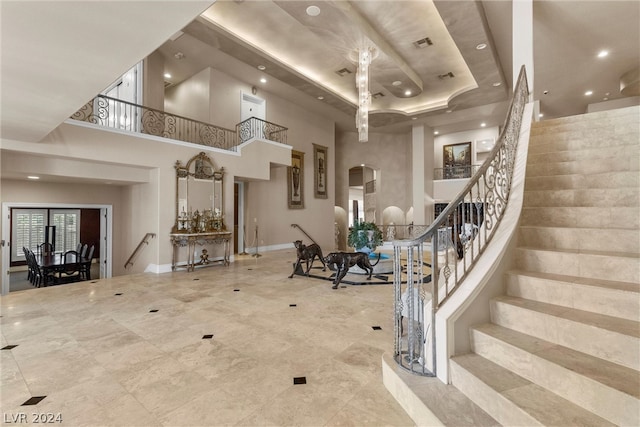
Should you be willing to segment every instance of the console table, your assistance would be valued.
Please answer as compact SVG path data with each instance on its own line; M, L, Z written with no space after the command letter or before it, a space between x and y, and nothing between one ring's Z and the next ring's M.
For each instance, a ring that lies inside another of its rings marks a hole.
M186 246L188 255L186 267L188 271L193 271L198 263L196 263L194 257L196 244L201 245L212 244L223 245L224 249L223 260L216 260L221 262L226 266L229 264L231 232L221 231L219 232L189 233L171 233L170 237L173 248L172 265L172 271L176 270L176 266L179 248Z

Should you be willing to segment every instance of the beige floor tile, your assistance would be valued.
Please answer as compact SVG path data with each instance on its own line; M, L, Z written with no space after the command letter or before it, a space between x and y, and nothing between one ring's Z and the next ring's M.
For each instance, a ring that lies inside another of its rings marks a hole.
M295 257L294 250L267 252L260 259L240 255L229 267L215 266L190 273L142 274L60 286L13 292L0 300L3 345L18 345L15 349L2 351L2 411L16 413L25 410L19 405L34 394L48 397L28 410L61 412L64 425L80 426L269 425L412 425L411 420L382 385L381 355L393 348L393 285L351 286L333 290L329 281L298 276L288 279ZM293 385L293 377L306 377L307 384Z

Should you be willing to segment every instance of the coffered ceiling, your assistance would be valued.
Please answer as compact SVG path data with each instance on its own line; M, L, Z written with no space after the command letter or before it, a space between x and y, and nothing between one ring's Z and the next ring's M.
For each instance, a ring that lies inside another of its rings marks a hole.
M353 118L358 105L355 81L358 49L372 48L375 55L370 67L370 90L373 96L369 121L373 130L383 130L397 124L409 125L413 120L449 110L463 109L502 102L508 98L507 87L481 5L475 2L436 2L420 1L218 1L197 19L183 29L184 35L164 44L160 49L174 78L171 82L181 81L182 75L191 73L213 59L214 51L202 56L202 43L256 68L261 67L263 75L275 78L345 113L349 118L345 129L353 130ZM199 63L192 69L184 66L191 61ZM174 58L179 51L183 59Z

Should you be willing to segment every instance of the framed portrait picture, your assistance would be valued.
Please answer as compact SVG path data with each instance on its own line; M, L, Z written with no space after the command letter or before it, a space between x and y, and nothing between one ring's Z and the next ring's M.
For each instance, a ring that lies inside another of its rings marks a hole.
M287 168L288 207L291 209L300 209L304 208L304 153L298 151L292 150L292 159L291 166Z
M328 198L327 187L328 189L327 176L327 154L328 148L324 146L313 144L314 150L314 194L315 198L325 199Z
M466 178L471 176L471 163L472 159L471 146L471 142L464 142L462 143L452 144L443 146L443 173L444 179Z

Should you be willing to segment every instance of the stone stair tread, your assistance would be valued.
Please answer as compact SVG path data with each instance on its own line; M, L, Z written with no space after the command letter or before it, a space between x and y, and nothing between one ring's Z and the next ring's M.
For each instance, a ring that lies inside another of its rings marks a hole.
M553 343L495 324L487 323L472 327L476 330L528 352L555 364L634 397L640 400L640 372L630 368Z
M640 283L607 280L601 279L597 279L575 276L563 275L551 273L538 272L521 270L510 270L506 274L520 275L575 284L599 287L615 290L640 294ZM630 295L630 297L636 297L638 296Z
M556 317L606 330L633 338L640 338L640 322L615 317L577 309L520 298L503 295L494 298L495 301L501 302Z
M545 248L526 246L518 246L518 249L541 251L569 253L582 254L602 256L606 256L626 258L635 258L640 259L640 254L638 253L621 252L607 251L599 251L580 249L572 249L550 248Z
M567 426L571 425L590 426L597 426L614 425L571 402L561 397L478 355L472 353L453 357L453 361L504 397L544 425L551 426Z

